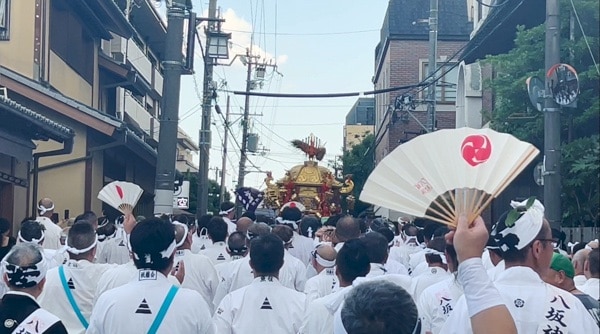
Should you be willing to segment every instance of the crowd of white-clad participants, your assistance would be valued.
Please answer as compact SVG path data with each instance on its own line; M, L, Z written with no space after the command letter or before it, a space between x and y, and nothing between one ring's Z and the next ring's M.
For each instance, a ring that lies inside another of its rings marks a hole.
M566 252L559 246L563 240L553 233L544 216L544 207L539 201L513 202L510 209L495 222L484 222L480 216L471 221L462 215L454 228L424 220L395 224L379 219L354 218L350 216L332 216L324 224L315 216L305 215L295 206L285 206L274 221L248 213L234 221L234 203L223 203L219 215L203 217L197 221L184 216L147 218L125 215L113 222L87 211L63 229L51 220L55 203L46 198L39 202L39 216L23 220L15 239L9 235L10 223L0 219L2 267L0 314L0 333L240 333L312 333L382 334L441 333L511 334L516 333L573 334L598 333L600 320L598 301L600 270L598 242L580 243Z

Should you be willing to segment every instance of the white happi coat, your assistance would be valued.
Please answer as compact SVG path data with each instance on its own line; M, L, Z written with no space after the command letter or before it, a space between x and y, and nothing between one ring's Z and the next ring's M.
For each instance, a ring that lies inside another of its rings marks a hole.
M177 250L175 254L175 263L183 261L185 268L185 275L181 287L197 291L204 299L212 314L212 303L219 281L217 273L211 261L205 256L198 254L193 254L190 250L184 249L186 250Z
M299 330L304 312L305 304L305 294L283 287L275 277L256 277L250 285L234 291L223 298L216 310L213 319L218 334L236 334L259 333L295 334Z
M452 275L452 274L440 267L429 267L426 272L416 277L413 277L411 288L409 291L415 300L419 299L421 293L427 288L437 283L446 279Z
M304 291L306 280L306 265L301 261L289 253L286 249L284 252L284 263L279 272L279 277L281 284L287 287L292 288L300 292Z
M578 290L581 290L581 288L585 283L587 280L588 279L584 276L586 275L575 275L573 279L575 285Z
M85 260L69 260L64 266L64 274L73 297L83 316L88 322L92 311L94 298L97 288L98 278L102 276L106 271L116 266L111 264L95 264ZM45 286L42 293L38 298L40 305L45 309L49 310L60 318L70 334L77 333L85 333L85 329L76 314L67 297L59 276L58 267L50 269L47 273Z
M392 259L388 259L384 265L385 268L389 274L395 274L408 275L408 270L404 265L397 261Z
M243 258L245 256L236 255L232 255L229 262L224 262L217 264L214 266L218 276L219 280L220 281L221 281L223 277L230 275L233 266L232 264L233 262Z
M116 264L120 265L129 262L130 258L130 253L127 244L126 236L124 233L119 237L112 238L104 242L102 248L97 250L96 259L98 263L107 263Z
M457 301L463 294L463 290L453 274L452 276L425 289L421 294L416 303L418 308L418 313L421 319L421 333L430 332L434 334L441 333L441 329L444 324L451 313Z
M45 228L44 235L44 239L42 243L42 247L46 249L50 249L57 250L63 246L60 242L60 238L62 230L59 226L55 224L52 220L46 217L40 216L36 218L36 221L42 224Z
M94 298L94 305L95 305L100 295L109 290L122 286L135 280L138 278L138 271L132 259L125 264L118 265L108 270L99 278L96 291ZM167 278L171 284L179 286L180 284L176 277L169 275ZM187 270L186 275L187 277Z
M338 284L338 279L335 273L335 266L330 268L326 268L317 275L307 280L306 282L304 291L306 295L306 300L307 306L314 300L325 296L332 293Z
M420 250L416 252L409 255L409 267L412 274L412 276L417 276L413 273L417 267L418 266L423 263L427 263L425 255L426 253L425 249L420 249Z
M297 258L301 261L306 265L310 263L311 257L311 253L315 248L314 244L313 239L304 236L294 231L292 243L288 250L290 254Z
M529 334L572 334L597 333L599 327L580 301L570 293L543 282L539 275L529 267L518 266L509 268L499 275L494 283L503 299L516 325L518 333ZM461 334L472 333L466 302L463 295L456 304L454 309L443 328L441 332L445 334Z
M191 249L193 253L198 253L202 250L207 249L205 248L211 245L212 245L212 241L210 239L207 234L201 235L200 236L196 233L194 233L192 237L192 249Z
M168 292L172 285L162 273L151 270L139 270L137 276L134 281L106 292L100 296L92 314L87 334L130 333L147 333L162 305ZM208 306L197 292L189 289L179 288L173 299L157 332L162 334L181 333L187 333L210 334L215 333Z
M326 296L317 299L308 304L305 315L303 319L302 326L299 332L301 334L312 334L333 333L333 320L336 312L342 304L347 294L353 288L351 287L341 287L336 291Z
M203 255L209 258L213 265L221 263L230 261L230 257L229 252L228 254L226 250L227 244L224 242L217 242L212 244L207 245L205 249L200 251L201 252L197 253Z
M232 234L232 233L236 232L237 228L237 227L236 223L232 222L228 217L224 216L222 216L223 220L227 223L228 227L228 235Z
M586 294L590 295L592 297L597 300L600 298L600 279L596 278L590 278L582 285L580 290Z
M501 260L497 265L487 270L488 275L491 281L495 281L496 279L499 275L501 273L505 270L505 261L503 260Z
M424 249L418 245L404 244L400 246L395 246L391 247L388 258L392 259L401 263L408 269L410 268L410 255L420 251Z

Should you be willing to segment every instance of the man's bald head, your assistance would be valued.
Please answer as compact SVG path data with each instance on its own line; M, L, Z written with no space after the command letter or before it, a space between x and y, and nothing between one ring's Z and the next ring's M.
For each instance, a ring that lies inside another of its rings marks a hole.
M251 218L246 217L242 217L236 221L236 231L244 234L248 231L248 227L254 223Z
M42 198L38 203L38 211L40 214L40 216L42 216L50 218L54 212L54 205L53 201L49 198Z
M575 275L583 275L584 271L584 267L585 261L590 251L589 249L582 249L578 251L573 255L572 261L575 271Z
M338 242L345 242L345 241L358 238L360 235L360 225L358 221L354 217L350 216L345 216L338 221L336 225L335 236Z
M316 253L321 257L326 260L331 261L335 260L337 255L337 252L333 246L329 244L322 244L316 249Z
M191 236L189 236L189 230L184 224L180 223L178 224L172 224L174 225L175 235L175 242L179 245L178 249L189 249L191 246L190 242L191 240Z

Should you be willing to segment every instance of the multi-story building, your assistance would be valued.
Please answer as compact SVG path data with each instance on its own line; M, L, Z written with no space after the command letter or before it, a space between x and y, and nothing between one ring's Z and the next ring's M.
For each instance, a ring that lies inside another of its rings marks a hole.
M353 146L359 144L368 135L374 133L374 120L375 98L358 98L357 100L346 116L346 119L344 127L344 151L351 150Z
M176 170L182 173L190 172L193 173L198 173L198 167L194 160L194 156L198 154L199 148L192 138L179 127L178 132L177 149Z
M35 202L42 197L52 197L61 219L68 210L72 216L89 209L101 214L106 207L96 197L99 190L106 184L114 180L123 180L138 183L145 191L136 210L140 214L152 215L152 207L161 98L163 82L160 65L163 56L166 28L151 0L116 0L112 1L102 0L0 0L0 35L0 86L5 87L10 98L52 120L73 129L75 135L71 154L48 154L61 147L51 142L38 142L34 152L39 156L31 171L34 182L30 187L30 214L35 214Z
M429 18L429 2L404 0L390 0L381 31L381 38L375 50L375 64L373 82L376 90L411 85L421 82L428 77L429 26L420 22ZM457 69L450 70L457 60L453 58L469 40L472 24L468 17L467 3L463 0L448 0L439 2L438 24L437 65L442 68L438 74L445 73L436 86L437 105L436 110L436 129L453 128L455 124L455 112ZM418 103L426 98L426 90L412 90L407 92L395 91L377 95L375 106L376 160L378 162L400 144L426 131L423 126L427 124L427 103ZM411 118L408 114L399 111L394 107L396 98L404 93L410 93L417 102Z
M412 85L424 81L428 76L429 38L429 27L426 22L429 16L429 1L390 0L381 30L380 40L375 50L375 61L373 81L376 90ZM460 50L469 40L469 35L472 30L472 23L469 19L466 0L446 0L439 2L438 21L437 66L442 68L437 75L444 74L436 84L436 120L435 127L439 129L455 127L455 113L457 68L450 69L456 64ZM426 90L414 89L413 90L395 91L376 95L375 112L375 138L376 142L375 159L378 163L398 145L426 132L427 118ZM416 102L415 109L408 112L399 110L395 105L396 98L403 94L410 94ZM400 213L390 212L382 208L377 213L395 220Z

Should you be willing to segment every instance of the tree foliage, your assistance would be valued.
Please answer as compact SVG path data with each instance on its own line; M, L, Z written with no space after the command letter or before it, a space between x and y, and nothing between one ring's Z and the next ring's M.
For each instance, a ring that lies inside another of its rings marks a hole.
M343 175L352 174L353 176L354 187L353 194L356 199L354 210L355 214L359 214L371 205L358 200L360 194L368 177L374 168L374 149L373 151L374 138L373 134L370 134L365 137L361 143L353 146L351 150L344 152L342 160L343 162Z
M209 187L208 192L209 202L207 208L208 212L215 214L219 212L220 202L220 185L215 181L209 179ZM184 174L186 180L190 181L190 198L189 207L188 211L194 214L196 213L197 203L197 174L195 173L188 172ZM231 197L230 193L226 189L224 193L225 201L229 201Z
M599 180L600 176L599 143L600 108L599 99L600 82L598 72L579 26L575 20L574 39L570 39L570 27L571 1L561 0L561 61L573 66L578 72L580 84L580 93L576 108L563 108L561 118L562 162L561 170L563 226L597 225L599 218ZM545 25L529 29L519 28L516 39L516 47L508 53L487 58L485 62L492 65L495 72L494 77L486 82L487 87L491 88L495 97L493 113L483 111L490 119L492 128L502 132L510 133L521 139L532 143L543 151L544 139L544 118L542 113L536 110L529 100L525 80L532 75L544 80L544 60ZM574 3L594 58L599 60L599 0L579 0Z

